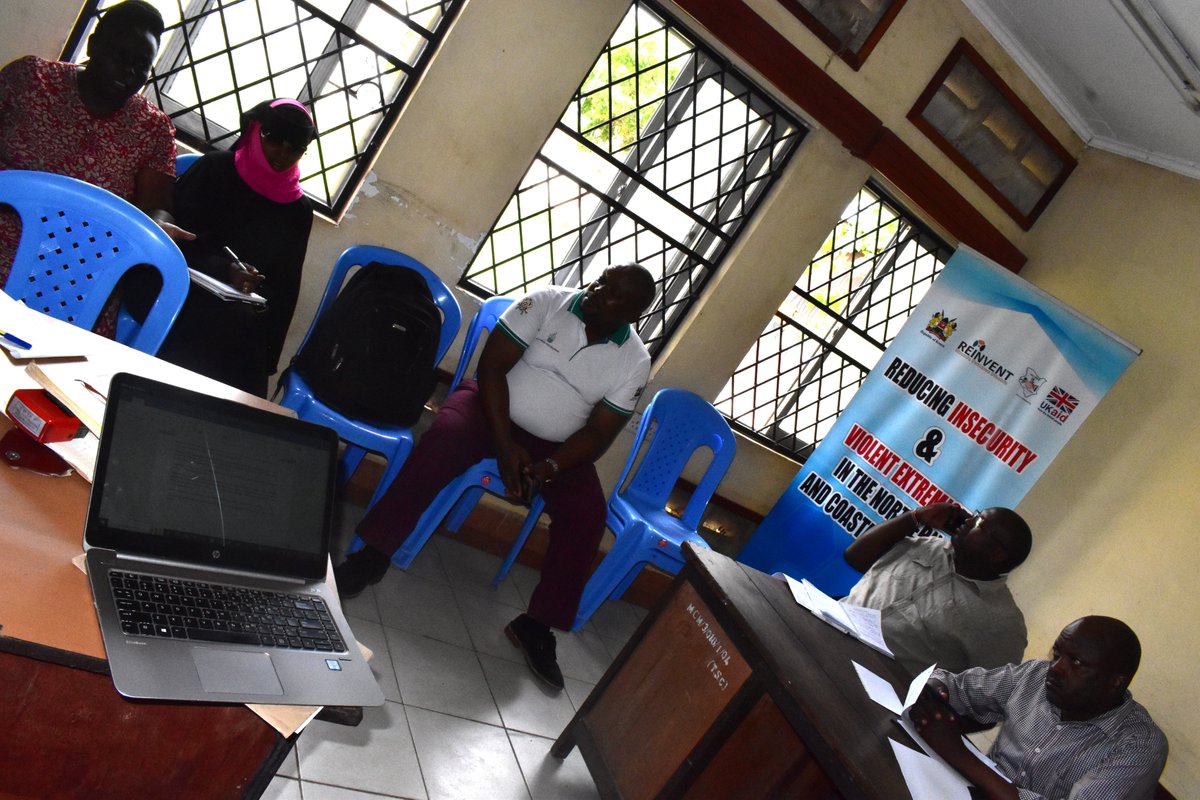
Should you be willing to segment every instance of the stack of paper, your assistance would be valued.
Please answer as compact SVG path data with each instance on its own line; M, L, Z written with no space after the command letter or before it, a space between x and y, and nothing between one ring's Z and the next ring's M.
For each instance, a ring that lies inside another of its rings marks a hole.
M889 657L895 658L882 635L881 615L878 610L856 606L835 600L805 579L798 581L782 573L777 573L773 576L785 580L796 602L830 625L858 639L868 646Z
M852 663L869 698L898 716L897 722L924 751L924 755L889 739L906 782L914 800L968 800L970 783L944 761L920 736L908 715L909 710L917 700L936 665L932 665L913 679L907 688L905 698L901 700L890 683L856 662ZM1004 776L994 763L976 748L967 738L963 736L963 742L971 753L999 775Z
M189 275L191 282L212 293L223 300L234 300L249 303L255 305L266 305L266 298L254 292L243 292L228 284L199 271L189 267Z

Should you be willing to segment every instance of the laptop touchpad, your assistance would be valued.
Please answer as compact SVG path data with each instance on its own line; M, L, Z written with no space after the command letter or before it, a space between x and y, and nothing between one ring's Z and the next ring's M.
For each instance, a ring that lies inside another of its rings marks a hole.
M203 689L209 693L281 695L283 691L269 654L261 652L251 652L217 649L193 648L192 653Z

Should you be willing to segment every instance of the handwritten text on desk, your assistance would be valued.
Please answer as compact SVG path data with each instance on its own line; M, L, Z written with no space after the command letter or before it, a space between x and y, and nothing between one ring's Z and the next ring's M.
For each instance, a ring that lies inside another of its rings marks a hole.
M704 638L712 647L715 655L706 665L721 691L725 691L728 686L728 680L723 673L721 667L730 665L730 653L710 624L704 617L700 608L690 602L687 607L687 612L692 618Z

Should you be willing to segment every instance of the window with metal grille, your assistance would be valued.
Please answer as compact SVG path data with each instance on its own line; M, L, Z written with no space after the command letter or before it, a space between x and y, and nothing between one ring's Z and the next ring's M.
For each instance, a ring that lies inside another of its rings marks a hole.
M720 262L806 132L800 124L723 62L692 39L659 8L639 0L630 9L569 104L459 283L480 296L520 294L548 283L578 288L595 279L607 265L638 260L656 276L659 292L637 328L652 354L657 354Z
M805 460L835 421L940 272L953 250L872 183L868 183L844 212L842 217L713 404L742 432L800 461Z
M336 219L344 212L419 75L426 68L442 35L465 0L150 0L168 23L145 95L172 118L180 140L202 152L231 146L238 132L240 114L261 101L286 96L306 103L312 110L320 134L301 161L302 186L320 210ZM64 49L63 59L78 61L84 59L86 39L99 12L119 0L88 0Z

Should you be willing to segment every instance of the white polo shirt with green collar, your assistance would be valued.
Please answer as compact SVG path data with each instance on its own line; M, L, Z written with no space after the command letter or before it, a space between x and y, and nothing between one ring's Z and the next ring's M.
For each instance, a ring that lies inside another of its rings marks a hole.
M511 421L539 438L561 442L583 427L598 402L619 414L631 416L648 380L651 358L644 344L628 324L605 339L589 345L579 304L585 292L553 286L534 291L508 308L498 321L498 327L525 351L507 376Z

